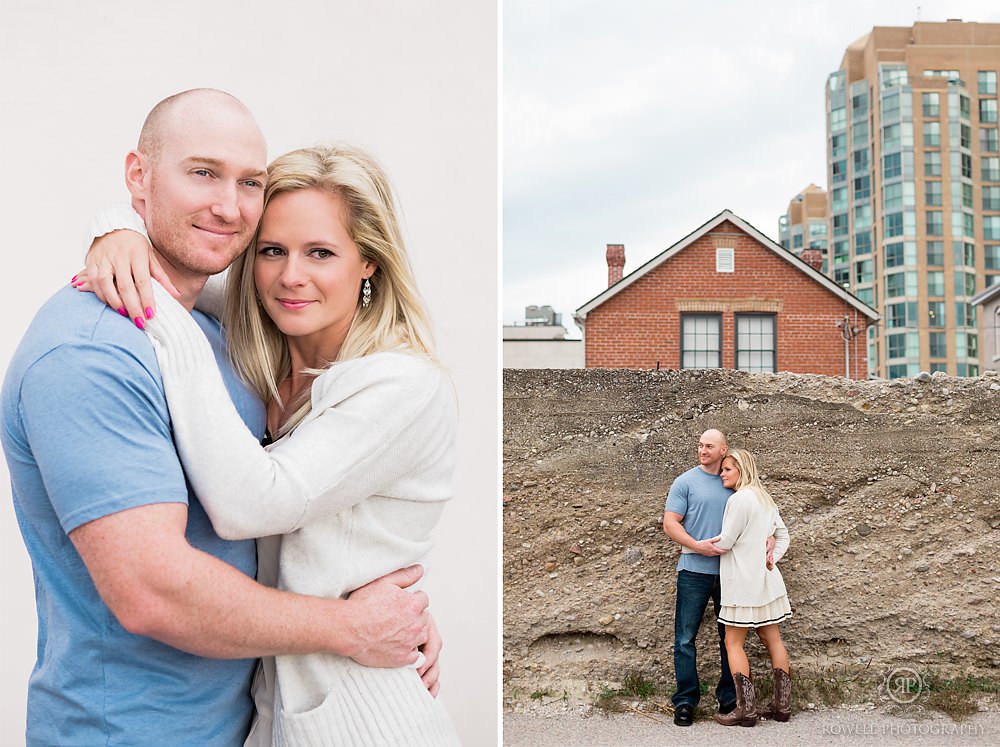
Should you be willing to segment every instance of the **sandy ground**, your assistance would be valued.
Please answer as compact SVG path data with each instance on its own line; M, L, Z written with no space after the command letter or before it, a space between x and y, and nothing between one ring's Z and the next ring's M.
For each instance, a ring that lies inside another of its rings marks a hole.
M699 720L689 728L675 727L668 715L631 713L606 716L598 712L505 713L503 721L503 744L507 747L661 745L716 745L821 746L838 745L932 745L936 747L1000 746L1000 711L981 712L957 723L946 716L935 712L916 713L904 716L890 715L876 710L842 708L799 712L787 723L759 722L755 728L723 727L709 720Z

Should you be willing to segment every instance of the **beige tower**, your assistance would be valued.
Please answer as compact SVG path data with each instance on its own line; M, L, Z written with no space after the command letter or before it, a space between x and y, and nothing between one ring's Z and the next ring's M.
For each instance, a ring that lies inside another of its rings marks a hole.
M869 370L875 375L891 378L916 375L922 369L960 375L979 375L979 340L984 330L970 299L990 284L1000 282L1000 154L997 83L1000 66L1000 24L949 22L915 24L911 27L877 27L847 48L839 71L829 75L826 89L830 275L881 313L881 323L869 331Z
M829 275L828 238L828 224L829 220L827 192L814 184L810 184L791 200L785 214L779 220L779 243L800 258L804 250L813 249L821 252L823 259L821 271Z

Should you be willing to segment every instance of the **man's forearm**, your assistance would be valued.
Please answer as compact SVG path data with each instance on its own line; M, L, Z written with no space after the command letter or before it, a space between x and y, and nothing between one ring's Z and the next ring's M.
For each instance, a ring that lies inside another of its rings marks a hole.
M696 542L686 531L681 523L675 519L665 516L663 524L664 531L670 539L687 548L692 550L697 551Z
M348 656L354 655L357 642L348 600L322 598L296 594L263 586L221 560L190 547L180 565L178 578L169 583L157 583L135 602L123 623L130 631L145 635L190 653L213 658L248 658L281 654L332 653Z

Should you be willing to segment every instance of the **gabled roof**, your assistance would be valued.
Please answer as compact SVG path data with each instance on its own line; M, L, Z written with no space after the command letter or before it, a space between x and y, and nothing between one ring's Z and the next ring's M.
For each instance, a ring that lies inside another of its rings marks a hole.
M982 291L971 299L971 304L973 305L984 304L1000 296L1000 283L990 286L983 291Z
M729 210L726 209L688 235L635 270L577 309L575 316L585 318L586 314L652 271L724 222L729 221L764 247L791 264L813 280L874 321L880 318L878 312L804 261L779 245Z

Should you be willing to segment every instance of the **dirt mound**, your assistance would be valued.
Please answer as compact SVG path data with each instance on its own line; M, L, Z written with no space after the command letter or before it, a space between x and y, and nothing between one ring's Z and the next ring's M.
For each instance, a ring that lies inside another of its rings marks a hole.
M937 374L896 381L863 381L799 374L749 374L735 371L505 370L504 377L504 675L507 686L617 680L627 671L642 672L662 684L672 684L673 609L678 548L662 531L663 500L674 477L696 464L695 445L701 432L713 426L727 433L731 444L754 452L791 533L791 549L781 565L795 615L782 629L794 666L814 669L905 666L950 675L995 676L1000 666L1000 561L1000 375L960 380ZM718 670L713 625L702 624L699 669L709 676Z

